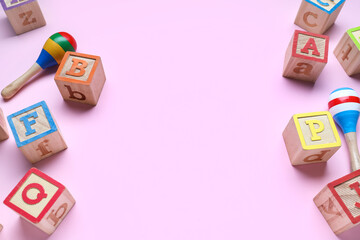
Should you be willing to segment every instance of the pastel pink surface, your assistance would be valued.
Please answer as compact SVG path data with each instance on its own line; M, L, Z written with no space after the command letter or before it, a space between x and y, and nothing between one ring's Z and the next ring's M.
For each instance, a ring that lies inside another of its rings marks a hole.
M281 77L285 52L292 35L297 28L293 23L301 1L175 0L104 1L86 0L70 1L38 0L49 25L19 36L15 35L4 14L0 12L0 49L1 89L18 77L34 63L46 39L55 32L64 31L71 33L77 40L79 52L101 56L107 78L99 103L95 108L64 102L53 79L56 69L48 69L9 102L0 101L0 106L7 115L44 99L56 119L69 149L35 165L39 169L67 187L77 201L76 205L52 236L52 240L94 239L171 240L306 239L337 239L311 200L328 183L349 173L350 167L349 157L342 134L343 147L325 164L297 167L291 167L281 134L292 114L327 110L328 95L335 88L346 86L359 90L360 80L348 77L332 53L344 32L360 23L360 1L347 1L335 24L326 34L330 36L329 60L315 86ZM16 146L11 135L9 140L0 143L0 195L3 200L31 167ZM47 239L46 235L19 218L17 214L2 204L0 208L0 223L4 225L0 239ZM356 228L340 235L340 239L358 239L360 229Z

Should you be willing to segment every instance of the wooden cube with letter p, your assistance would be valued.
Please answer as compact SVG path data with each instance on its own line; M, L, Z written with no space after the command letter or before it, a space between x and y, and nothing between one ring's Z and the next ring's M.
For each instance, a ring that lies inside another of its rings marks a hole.
M18 147L28 160L32 163L34 163L51 156L67 148L67 146L51 113L46 103L43 101L8 116L8 121Z
M287 126L283 132L283 136L290 160L293 165L297 165L314 163L325 162L341 147L341 141L333 119L330 112L325 111L323 112L319 112L300 114L295 114L290 120Z
M341 178L330 183L314 198L314 202L331 228L335 234L339 234L351 228L352 228L360 223L360 170L357 170Z
M0 0L0 1L9 21L17 35L46 25L46 22L44 18L41 10L37 0Z
M63 220L75 204L75 200L67 189L61 184L37 169L32 167L6 198L3 203L18 213L23 218L41 230L48 234L52 234Z
M334 54L341 65L349 76L354 75L360 73L360 27L356 27L356 28L349 29L343 36L338 44L334 50Z
M322 35L314 34L307 32L296 30L291 40L286 52L284 64L283 75L285 77L301 80L315 82L327 63L328 57L329 37Z
M308 31L313 33L322 34L328 30L334 23L340 12L346 0L302 0L302 2L295 20L295 24Z
M73 52L67 52L64 57L55 76L55 81L59 89L61 94L65 100L73 101L92 105L96 105L98 101L106 79L101 59L99 56L90 55Z

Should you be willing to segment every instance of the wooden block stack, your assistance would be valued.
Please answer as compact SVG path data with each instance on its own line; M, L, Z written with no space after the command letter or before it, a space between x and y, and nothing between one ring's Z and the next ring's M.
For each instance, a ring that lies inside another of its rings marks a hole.
M18 147L24 155L31 163L35 163L41 160L51 156L67 148L67 146L51 113L46 103L43 101L8 116L8 121Z
M37 0L0 0L0 1L9 21L13 28L16 34L21 34L46 25L46 22L43 15Z
M292 117L289 122L283 133L283 136L289 156L292 165L298 165L314 163L325 162L329 160L341 146L341 141L332 117L329 112L318 112L301 114L297 114Z
M18 213L23 218L47 234L52 234L63 220L75 204L75 200L67 189L60 183L35 168L31 168L11 192L3 203Z

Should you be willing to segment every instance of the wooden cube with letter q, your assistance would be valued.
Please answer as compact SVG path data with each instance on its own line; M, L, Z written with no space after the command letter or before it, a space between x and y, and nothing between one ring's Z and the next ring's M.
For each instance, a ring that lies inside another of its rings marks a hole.
M64 100L73 101L92 105L96 105L98 101L106 79L101 59L99 56L90 55L73 52L67 52L64 57L55 76L55 81Z
M0 2L7 16L9 21L17 35L20 34L47 25L37 0L0 0Z
M331 228L335 234L339 234L351 228L352 228L360 223L360 170L352 172L352 173L330 183L314 198L314 202Z
M41 230L48 234L52 234L63 220L75 204L75 200L67 189L61 184L37 169L32 167L6 198L3 203L18 213L23 218Z
M295 20L295 24L308 31L313 33L322 34L328 30L334 23L340 12L346 0L302 0L302 2Z
M295 114L290 120L287 126L283 132L283 136L290 160L293 165L297 165L314 163L325 162L329 160L341 146L341 141L333 119L329 111L322 112L318 112L301 114Z
M34 163L51 156L67 148L67 146L51 113L46 103L43 101L8 116L8 121L18 147L28 160L32 163Z
M284 64L283 75L285 77L306 81L315 82L324 68L327 63L328 59L329 37L322 35L314 34L307 32L296 30L291 40L286 52Z
M334 50L334 54L341 65L344 69L346 73L350 76L360 73L360 27L356 27L356 28L349 29L343 36L338 44Z

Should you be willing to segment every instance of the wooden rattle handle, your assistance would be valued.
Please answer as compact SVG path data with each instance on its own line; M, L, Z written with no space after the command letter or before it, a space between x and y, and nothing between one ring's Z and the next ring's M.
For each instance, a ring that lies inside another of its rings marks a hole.
M43 70L36 62L30 69L17 79L11 83L6 87L2 90L1 94L4 99L9 99L13 97L25 84L28 81L37 74Z
M360 156L357 143L357 139L356 132L350 132L345 134L346 141L349 149L351 159L351 163L352 171L356 171L356 170L360 169Z

